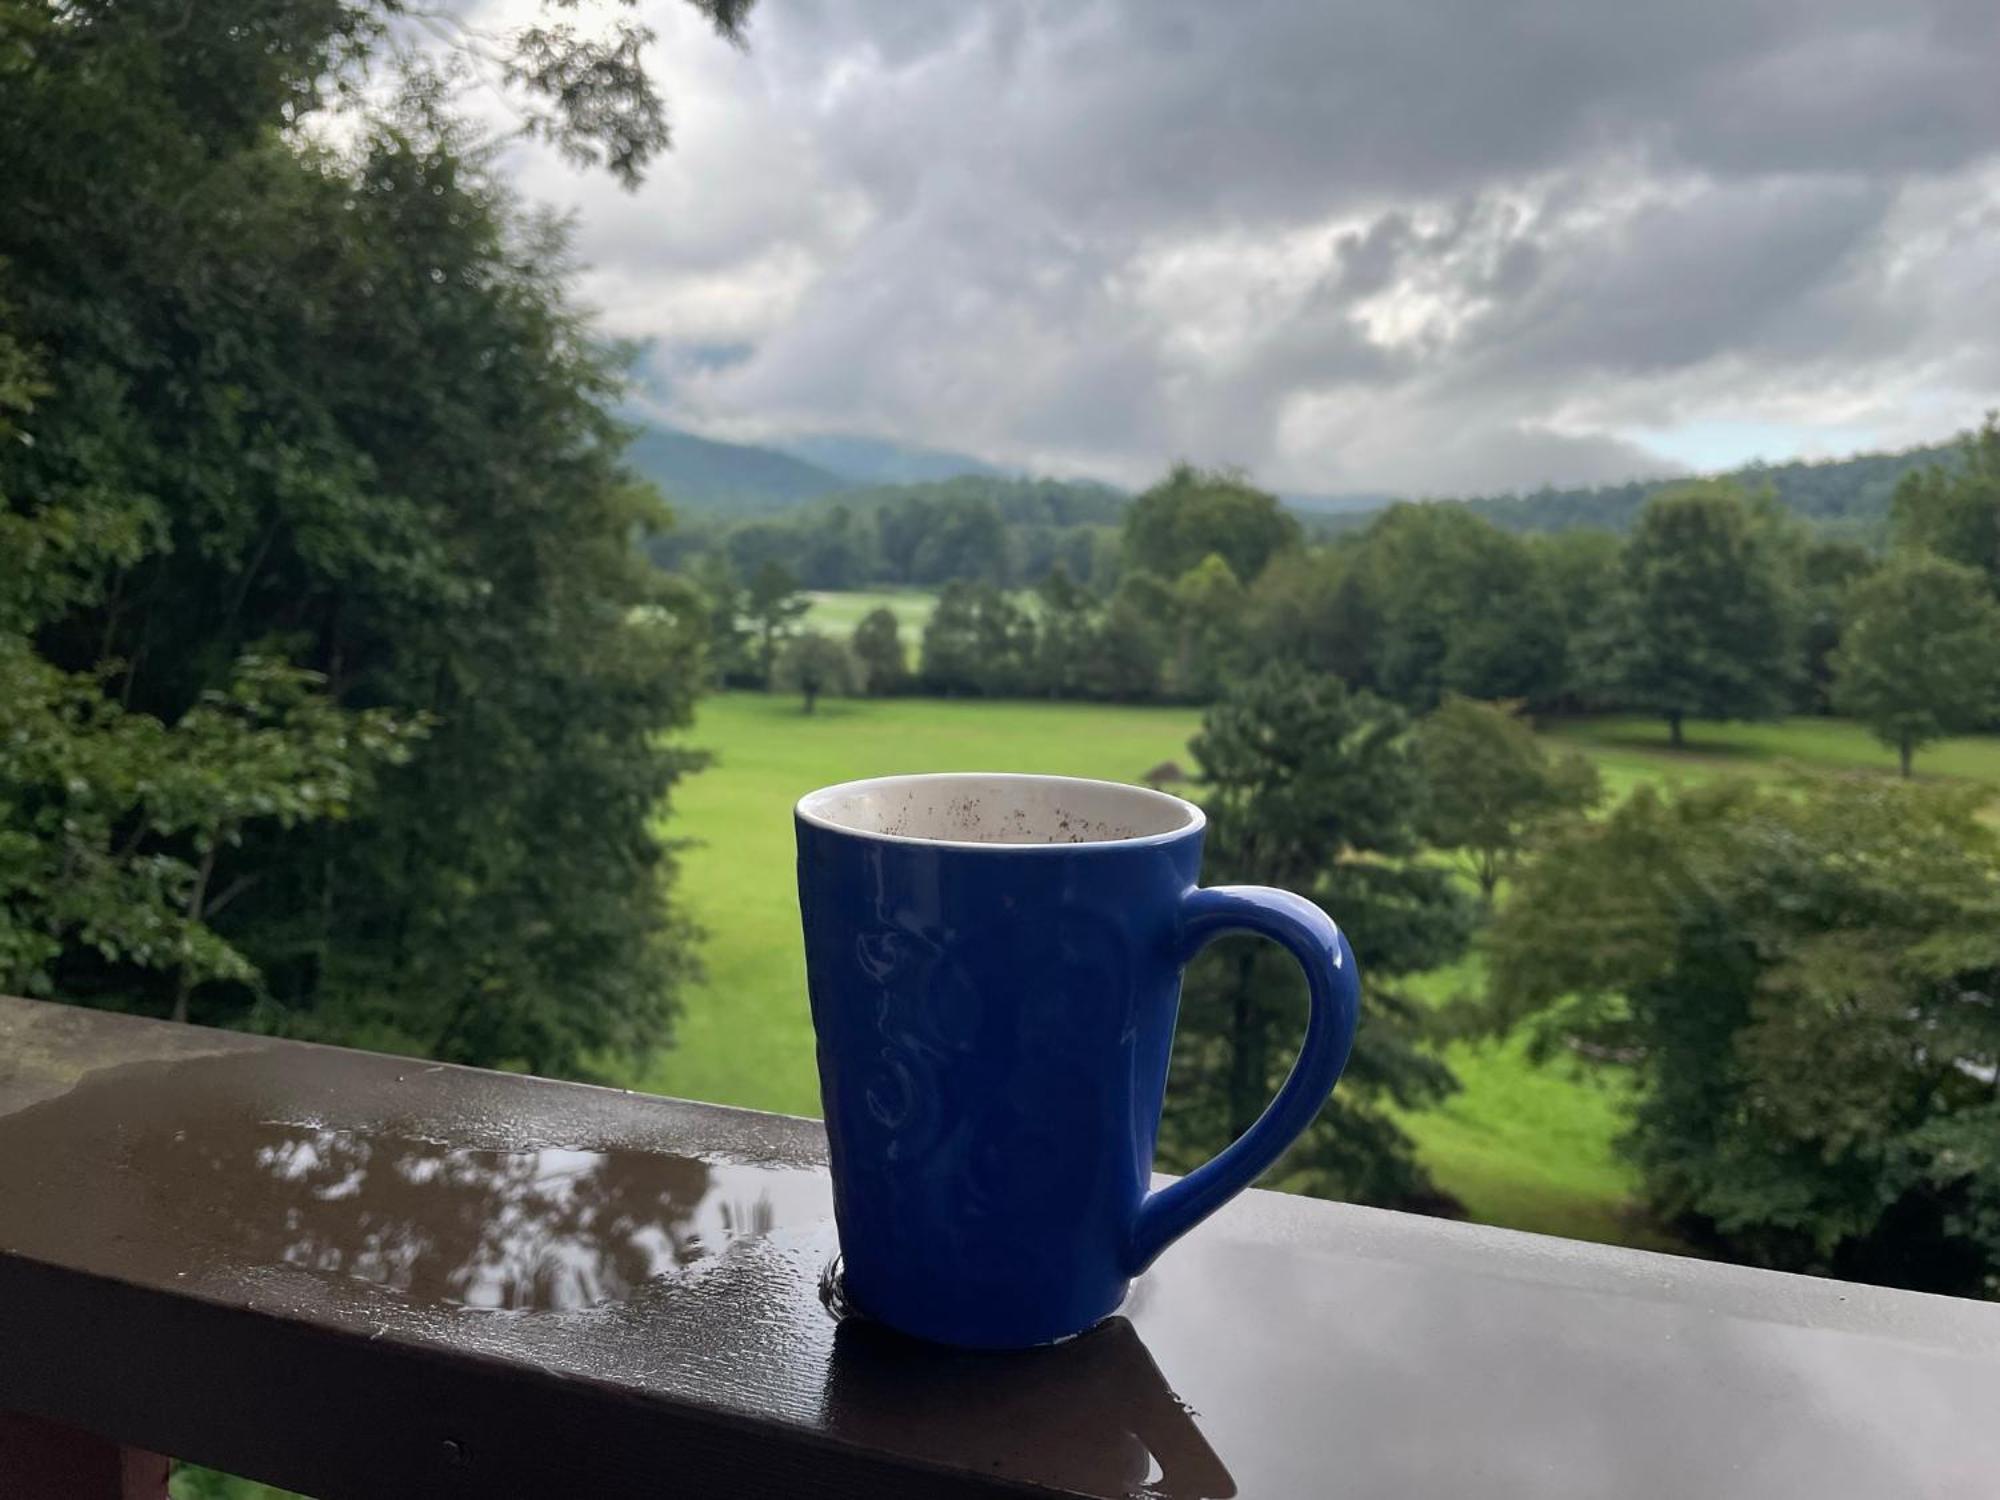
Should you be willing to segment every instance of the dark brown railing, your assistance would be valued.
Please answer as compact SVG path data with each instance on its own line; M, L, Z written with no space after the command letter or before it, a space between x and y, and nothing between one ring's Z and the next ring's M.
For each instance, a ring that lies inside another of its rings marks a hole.
M0 999L0 1413L0 1494L14 1500L160 1495L166 1453L323 1497L1076 1494L1098 1496L1979 1496L2000 1493L2000 1307L1760 1272L1268 1194L1249 1193L1163 1258L1116 1320L1069 1344L1012 1357L921 1348L829 1311L821 1287L835 1250L819 1125L804 1121Z

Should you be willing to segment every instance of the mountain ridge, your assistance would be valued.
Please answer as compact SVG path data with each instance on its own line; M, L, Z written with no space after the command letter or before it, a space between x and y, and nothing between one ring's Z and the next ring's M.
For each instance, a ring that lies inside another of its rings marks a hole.
M1027 480L1026 474L962 454L864 437L820 435L766 445L724 442L660 424L644 424L627 453L627 462L685 512L714 523L770 519L822 500L864 494L871 502L899 489L918 491L957 479ZM1771 489L1780 505L1828 533L1875 541L1882 530L1896 483L1912 469L1954 460L1957 440L1894 451L1870 451L1835 459L1752 463L1712 474L1635 479L1621 483L1414 500L1410 503L1455 505L1513 532L1548 532L1592 527L1622 532L1655 493L1699 478L1733 481L1752 491ZM1279 497L1314 533L1331 536L1360 529L1400 498L1385 493L1325 494L1286 492ZM1122 495L1122 487L1079 480Z

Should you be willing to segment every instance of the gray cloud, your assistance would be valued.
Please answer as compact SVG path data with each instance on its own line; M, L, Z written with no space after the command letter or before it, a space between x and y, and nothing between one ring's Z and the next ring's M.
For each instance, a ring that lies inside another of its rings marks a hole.
M1610 479L1721 459L1921 440L1970 422L2000 383L1994 232L2000 225L2000 8L1967 0L1688 0L1676 6L1603 5L1595 0L1423 0L1407 5L1130 0L911 5L899 0L763 0L744 54L717 45L685 5L655 0L678 147L635 196L521 149L524 190L575 209L589 295L612 332L652 339L663 412L718 434L848 430L1139 482L1176 456L1242 464L1278 488L1442 491Z

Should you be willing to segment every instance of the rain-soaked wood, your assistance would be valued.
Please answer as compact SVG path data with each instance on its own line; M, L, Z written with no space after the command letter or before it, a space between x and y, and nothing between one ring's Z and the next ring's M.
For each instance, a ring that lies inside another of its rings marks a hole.
M1260 1193L1248 1194L1163 1257L1119 1318L1068 1344L1016 1356L925 1349L829 1309L821 1289L836 1246L816 1123L0 999L0 1409L326 1497L1059 1494L1181 1496L1958 1496L2000 1488L2000 1307L1800 1278Z
M0 1412L0 1494L11 1500L167 1500L168 1460L72 1427L14 1413Z

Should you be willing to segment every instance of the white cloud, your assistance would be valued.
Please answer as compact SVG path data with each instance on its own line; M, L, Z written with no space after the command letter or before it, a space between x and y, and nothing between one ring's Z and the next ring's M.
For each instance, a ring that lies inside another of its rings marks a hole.
M1176 457L1241 464L1281 489L1457 492L1652 473L1771 442L1769 457L1929 439L1973 420L2000 388L2000 292L1990 253L2000 226L2000 11L1938 0L1889 8L1859 0L1705 0L1646 8L1567 0L1498 7L1481 0L1214 5L1211 0L1023 0L932 8L888 0L764 0L742 53L716 41L689 6L654 0L676 145L635 195L524 147L513 154L524 192L574 210L586 294L611 332L651 340L663 411L704 431L853 431L1139 483Z

